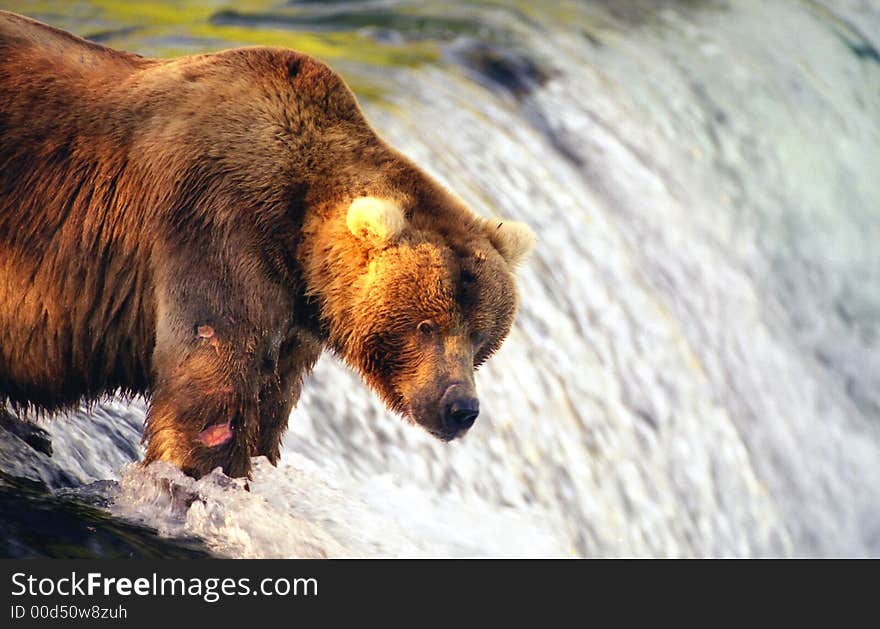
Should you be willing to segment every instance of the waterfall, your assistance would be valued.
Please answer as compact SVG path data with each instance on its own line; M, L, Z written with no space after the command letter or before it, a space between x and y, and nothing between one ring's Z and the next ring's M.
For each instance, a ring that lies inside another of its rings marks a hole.
M258 459L249 488L218 473L194 482L168 466L125 466L139 456L143 401L115 402L46 424L56 449L43 478L77 495L106 494L111 515L148 524L167 536L196 536L217 554L233 556L880 556L880 36L880 5L867 1L594 1L553 4L408 2L254 3L258 8L217 9L206 22L217 28L328 37L355 33L374 42L369 54L329 58L360 95L367 116L377 131L485 216L505 216L528 222L540 237L533 259L518 272L522 310L504 347L476 374L482 412L473 430L462 440L446 445L391 415L357 377L329 354L321 359L292 415L278 468ZM129 35L137 52L158 55L182 35L171 28L163 41L153 32ZM65 26L85 36L101 22L79 17ZM169 486L198 499L181 502ZM186 38L186 47L214 45Z

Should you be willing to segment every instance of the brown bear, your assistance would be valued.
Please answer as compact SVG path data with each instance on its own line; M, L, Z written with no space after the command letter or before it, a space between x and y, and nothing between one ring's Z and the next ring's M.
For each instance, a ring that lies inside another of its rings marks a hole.
M470 428L479 411L472 372L497 350L509 331L518 305L513 270L533 246L534 234L523 223L482 219L375 134L343 80L322 63L285 48L249 48L161 61L112 50L24 17L0 11L0 408L50 412L116 392L147 395L146 461L168 460L196 478L220 465L228 475L247 476L254 454L278 460L281 438L305 377L326 347L352 365L391 408L446 441Z

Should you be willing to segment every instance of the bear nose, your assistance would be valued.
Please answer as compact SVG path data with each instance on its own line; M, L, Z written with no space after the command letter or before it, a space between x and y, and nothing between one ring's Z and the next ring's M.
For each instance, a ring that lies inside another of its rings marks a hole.
M479 413L479 402L477 398L471 397L462 397L452 401L447 408L446 417L447 428L455 435L457 435L471 427L474 423Z

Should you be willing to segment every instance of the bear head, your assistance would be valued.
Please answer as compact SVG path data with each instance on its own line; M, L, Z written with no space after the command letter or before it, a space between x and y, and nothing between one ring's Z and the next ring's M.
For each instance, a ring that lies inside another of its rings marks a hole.
M468 431L480 411L473 372L501 346L513 323L518 304L514 268L530 253L536 239L531 229L521 222L478 218L444 191L424 205L405 197L360 196L351 201L345 214L345 226L349 249L348 256L359 261L356 272L350 278L350 286L337 288L347 293L346 321L334 321L338 350L393 410L422 426L433 435L448 442Z

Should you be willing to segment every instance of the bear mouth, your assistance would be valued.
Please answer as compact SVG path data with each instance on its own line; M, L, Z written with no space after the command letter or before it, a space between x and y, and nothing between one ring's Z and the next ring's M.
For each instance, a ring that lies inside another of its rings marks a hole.
M445 443L448 443L463 435L465 433L444 430L428 426L420 421L419 416L415 411L411 403L406 406L404 414L405 418L414 424L420 427L433 437Z
M452 441L458 437L462 436L463 433L458 433L435 430L436 429L426 429L429 434L442 441L447 443Z

